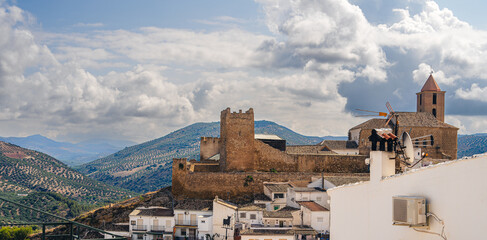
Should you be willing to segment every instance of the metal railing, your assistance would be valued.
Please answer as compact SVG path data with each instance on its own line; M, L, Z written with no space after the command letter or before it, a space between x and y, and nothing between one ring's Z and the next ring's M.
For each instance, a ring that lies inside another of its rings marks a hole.
M194 226L197 226L198 225L197 220L182 220L178 219L177 221L176 219L176 225Z
M159 225L151 225L151 231L158 232L172 232L172 229L170 228L166 228L165 226Z
M147 226L145 225L133 225L132 227L132 231L147 231Z

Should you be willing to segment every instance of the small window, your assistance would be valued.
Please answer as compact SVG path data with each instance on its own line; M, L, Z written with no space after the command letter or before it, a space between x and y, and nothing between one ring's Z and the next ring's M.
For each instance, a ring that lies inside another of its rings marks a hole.
M323 222L323 217L318 217L317 220L317 222Z
M136 221L135 220L131 220L131 225L136 225Z
M436 118L437 116L437 112L435 108L432 109L432 113Z
M420 100L419 98L420 102L420 105L422 105L422 94L420 94L419 96Z
M181 234L182 236L186 236L186 229L181 228L183 229L181 229Z
M256 214L250 214L250 218L251 220L255 220L256 218Z
M437 95L435 92L433 95L433 104L437 104Z
M284 198L284 194L282 193L274 193L274 199L279 198Z
M205 223L206 221L205 220L201 220L201 223Z
M423 140L423 146L426 147L427 145L427 141L425 140Z
M247 213L244 212L240 213L240 218L246 218L246 214Z

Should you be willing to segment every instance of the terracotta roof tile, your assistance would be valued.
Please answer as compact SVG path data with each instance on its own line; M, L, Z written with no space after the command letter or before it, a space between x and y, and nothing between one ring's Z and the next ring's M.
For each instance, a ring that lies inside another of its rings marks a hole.
M297 201L297 203L306 208L307 208L312 211L329 211L328 209L320 205L313 201Z
M432 75L431 74L425 83L421 90L421 92L428 91L441 91L441 90L438 85L434 79Z

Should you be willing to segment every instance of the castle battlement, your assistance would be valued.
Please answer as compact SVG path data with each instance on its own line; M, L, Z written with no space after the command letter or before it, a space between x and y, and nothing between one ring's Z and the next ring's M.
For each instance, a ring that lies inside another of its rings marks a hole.
M204 143L216 143L220 142L220 138L218 137L201 137L201 141L199 142Z
M227 108L221 112L221 116L222 120L223 118L242 119L254 119L254 113L252 108L244 112L241 110L240 110L237 112L231 112L231 108Z

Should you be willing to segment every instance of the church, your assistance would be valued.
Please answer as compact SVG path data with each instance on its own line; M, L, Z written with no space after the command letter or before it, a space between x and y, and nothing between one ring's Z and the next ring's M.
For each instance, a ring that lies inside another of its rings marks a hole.
M355 141L358 145L360 155L369 155L371 147L368 138L370 136L372 129L388 128L395 129L397 134L404 132L408 132L413 140L414 145L421 148L421 151L428 154L428 158L435 159L451 160L457 158L457 134L458 128L444 122L445 114L445 91L441 90L431 74L420 91L417 94L417 112L394 112L387 117L392 120L375 118L364 122L350 129L348 135L350 141Z

